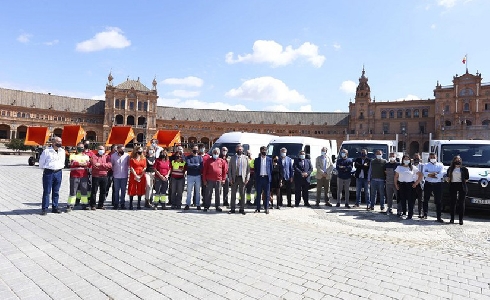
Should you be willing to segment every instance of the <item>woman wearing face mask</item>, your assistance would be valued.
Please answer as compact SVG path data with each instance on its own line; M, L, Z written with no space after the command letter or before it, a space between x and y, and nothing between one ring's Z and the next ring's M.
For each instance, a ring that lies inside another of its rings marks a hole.
M185 176L187 167L185 162L183 158L183 154L179 151L174 154L174 159L171 163L171 169L170 173L171 179L171 188L170 190L171 196L172 209L180 209L182 205L182 199L185 183Z
M422 178L421 174L416 167L411 164L411 160L408 154L404 154L402 158L402 164L395 169L395 174L394 181L396 190L398 190L399 201L402 203L402 207L406 207L405 206L408 201L408 212L407 219L412 219L413 214L414 202L415 199L412 196L414 189L420 182ZM401 212L398 212L398 216L401 216Z
M130 197L130 204L129 209L133 209L133 200L134 196L138 196L137 209L141 209L141 200L142 196L146 194L146 181L145 177L146 161L145 157L143 153L143 148L139 146L134 149L136 150L132 152L129 164L130 170L130 174L128 186L128 193Z
M166 210L166 203L168 199L168 193L167 195L169 181L170 163L168 156L167 151L163 150L160 154L159 158L157 158L154 165L155 173L155 193L153 201L155 211L158 207L158 204L161 203L162 209Z
M467 168L462 165L462 160L459 155L454 157L449 168L448 167L447 176L449 182L450 196L450 210L451 216L450 223L454 223L454 218L456 210L456 205L458 210L459 218L459 224L463 226L463 217L465 209L465 199L467 192L467 182L469 179L469 173Z
M274 156L273 161L272 170L271 191L270 203L270 207L273 208L273 197L275 194L276 198L276 209L280 209L279 203L282 196L281 195L280 190L282 186L283 170L282 166L279 162L279 158L276 156Z
M395 187L395 182L394 177L396 168L400 165L396 161L395 153L389 153L389 161L385 164L386 180L385 189L386 187L386 196L388 208L387 210L387 214L392 214L393 202L393 196L398 193ZM398 201L399 206L398 208L398 212L402 211L402 207L400 201ZM404 206L403 210L406 214L406 209Z
M151 208L151 201L153 197L153 188L155 175L155 171L154 166L156 159L155 155L155 151L153 148L149 148L147 152L146 162L145 179L146 183L145 202L145 207L147 208Z

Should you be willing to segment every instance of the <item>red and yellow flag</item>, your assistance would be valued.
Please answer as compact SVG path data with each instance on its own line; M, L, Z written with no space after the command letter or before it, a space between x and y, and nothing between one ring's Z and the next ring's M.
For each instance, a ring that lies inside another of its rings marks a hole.
M467 58L466 54L462 60L462 63L465 64L466 64Z

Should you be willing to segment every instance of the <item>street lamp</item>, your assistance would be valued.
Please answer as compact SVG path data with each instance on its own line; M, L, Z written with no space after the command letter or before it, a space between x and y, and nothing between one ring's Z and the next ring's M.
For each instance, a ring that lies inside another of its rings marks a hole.
M406 149L406 141L407 137L406 128L405 126L402 126L402 135L404 136L403 145L402 143L403 147L402 152L405 153Z
M444 136L445 128L446 127L442 126L441 131L442 131L441 138L442 139L444 139Z

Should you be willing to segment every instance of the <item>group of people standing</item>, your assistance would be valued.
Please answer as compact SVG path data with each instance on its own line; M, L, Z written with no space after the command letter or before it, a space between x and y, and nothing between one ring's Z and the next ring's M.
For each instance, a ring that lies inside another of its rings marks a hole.
M404 154L399 163L394 152L389 154L388 160L383 159L383 154L381 150L377 150L373 159L368 158L366 149L361 149L361 155L353 160L349 158L347 149L342 149L335 166L338 175L337 184L337 206L340 206L342 191L344 191L345 207L350 208L349 201L349 188L351 181L351 172L355 166L356 192L356 199L354 207L359 207L361 202L361 193L363 189L367 210L374 210L375 204L379 200L380 210L389 214L393 213L393 200L395 195L397 200L397 213L400 217L404 216L408 219L412 219L416 200L418 201L418 218L427 219L429 198L433 195L436 206L436 221L442 223L442 194L443 164L437 161L435 153L429 153L429 163L421 163L420 153L415 153L411 159L408 154ZM462 225L465 206L465 199L467 192L467 182L469 178L468 169L462 165L461 156L455 156L448 170L446 179L449 183L450 193L450 223L454 223L456 211L459 215L459 224Z
M302 199L305 206L309 207L309 190L313 164L302 150L294 161L287 155L287 148L280 149L280 156L267 157L267 147L261 146L259 156L253 159L250 150L245 153L242 144L237 144L235 150L236 155L229 157L227 147L212 149L210 156L202 146L194 145L190 155L185 156L182 147L177 147L177 151L171 155L154 140L148 149L136 146L130 156L123 145L114 145L107 154L103 145L99 146L96 153L89 150L87 144L77 144L76 152L69 156L70 173L70 191L67 203L67 213L79 202L84 210L106 209L104 204L112 184L112 209L126 209L126 191L129 196L128 209L134 209L133 203L136 197L136 209L141 209L144 196L144 207L158 209L159 204L165 210L169 204L171 209L181 209L183 202L183 192L187 182L187 196L183 210L189 210L192 205L198 210L209 211L214 191L214 209L221 213L221 193L223 197L223 205L230 208L228 214L236 213L236 198L239 193L238 213L245 214L245 203L255 206L257 214L263 208L266 215L273 206L273 199L276 195L276 209L283 206L282 190L286 191L287 207L292 207L292 188L294 183L295 195L294 206L299 206ZM396 194L398 215L411 220L417 199L419 218L427 218L429 197L434 194L437 221L443 223L441 209L443 165L438 162L434 153L430 153L428 163L422 164L418 152L411 159L406 153L399 164L394 153L390 153L388 160L383 159L383 151L377 150L375 159L368 158L366 149L362 149L361 156L353 160L348 157L348 151L343 148L334 164L325 146L315 161L317 188L316 206L320 205L322 194L326 206L333 206L328 197L331 176L334 169L337 173L337 208L341 205L342 192L344 192L345 207L350 209L349 192L353 167L355 167L356 189L355 207L360 207L363 188L367 210L373 210L378 198L381 211L385 211L385 199L387 206L387 214L393 213L393 199ZM52 192L52 213L60 213L58 203L65 153L61 145L61 138L55 137L52 141L52 145L44 150L38 163L43 170L43 187L42 214L46 215L49 205L49 197ZM451 194L451 223L454 223L456 206L459 214L459 223L463 225L464 201L467 191L468 170L462 164L461 157L455 156L447 173ZM252 187L256 187L255 200L252 204ZM231 198L227 197L231 186Z

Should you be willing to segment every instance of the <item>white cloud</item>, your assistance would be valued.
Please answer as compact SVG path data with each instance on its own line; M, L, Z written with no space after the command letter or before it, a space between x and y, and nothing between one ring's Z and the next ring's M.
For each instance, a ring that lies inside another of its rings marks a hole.
M203 84L203 80L200 78L192 76L187 76L189 77L181 78L168 78L162 81L163 84L172 85L179 85L197 87L201 87Z
M101 95L92 96L91 99L94 100L105 100L105 94L101 94Z
M334 43L333 46L335 50L340 50L341 49L341 45L337 43Z
M335 112L344 112L342 110L338 109L338 110L333 111Z
M167 95L176 97L181 98L194 98L199 96L200 95L200 91L196 91L178 90L174 90L174 91L167 93Z
M460 3L464 3L463 4L473 1L471 0L437 0L437 4L440 6L445 7L443 8L449 9L455 6Z
M300 57L306 58L313 66L317 68L321 67L325 60L325 56L318 54L318 46L308 42L303 43L299 48L295 49L290 45L284 49L283 46L276 42L271 40L258 40L254 42L252 54L238 55L236 59L234 57L234 53L230 52L226 54L225 61L229 64L244 62L259 63L269 63L274 67L282 66L290 64Z
M357 91L356 90L357 87L355 82L350 80L347 80L342 82L340 87L339 88L339 89L348 94L353 94Z
M230 90L224 95L231 98L235 98L256 101L275 103L279 103L285 105L292 104L307 103L309 102L304 95L302 95L295 90L291 90L285 83L278 79L269 76L265 77L261 77L252 79L246 81L238 88Z
M30 34L25 33L23 34L22 34L17 37L17 41L25 44L30 42L30 38L33 36Z
M280 104L276 105L272 105L264 107L264 110L267 111L284 112L289 112L291 111L287 106Z
M59 43L59 40L56 39L52 41L45 42L42 44L49 46L55 45Z
M298 111L303 112L312 112L312 108L311 105L303 105L305 106L300 106L300 110Z
M131 45L131 41L126 38L123 34L123 31L116 27L108 27L105 31L97 33L93 38L79 43L76 46L76 50L82 52L90 52L99 51L112 48L118 49L125 48Z
M431 29L435 29L436 28L436 24L432 24L431 27Z
M412 100L420 100L421 98L415 95L412 95L411 94L407 95L407 96L403 98L399 98L392 101L397 101Z
M166 106L183 108L206 109L226 110L243 111L250 111L247 107L241 104L231 105L227 103L219 102L205 102L198 100L188 100L182 101L177 98L169 99L163 98L159 98L157 104L157 105L162 106Z

